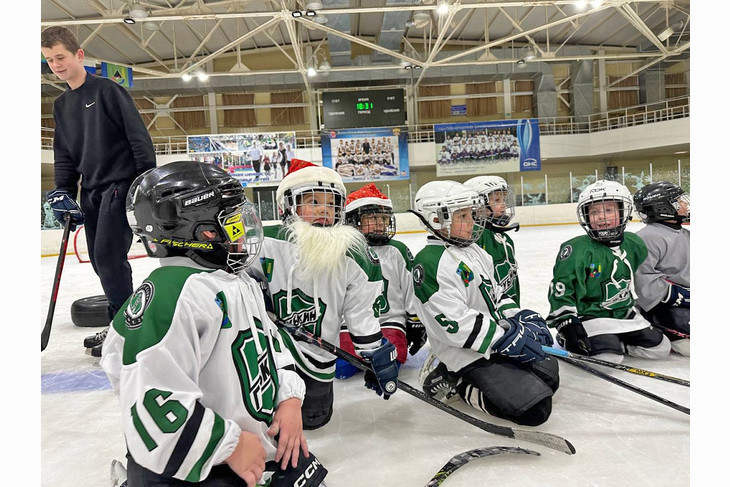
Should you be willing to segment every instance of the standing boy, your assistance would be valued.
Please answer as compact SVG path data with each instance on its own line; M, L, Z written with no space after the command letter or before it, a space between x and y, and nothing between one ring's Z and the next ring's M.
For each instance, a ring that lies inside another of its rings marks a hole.
M125 89L114 81L88 74L84 67L84 53L72 32L65 27L55 26L44 30L41 35L41 50L54 74L67 83L70 89L61 94L54 102L53 112L55 124L54 147L54 179L56 188L47 195L57 220L63 224L65 214L71 214L72 226L84 224L89 256L94 271L98 275L108 303L107 312L109 322L132 292L132 270L126 258L133 238L125 213L125 199L130 185L137 176L156 165L156 160L152 141L132 98ZM100 357L102 344L108 331L107 329L85 339L84 344L93 356ZM76 203L79 181L81 186L80 206Z

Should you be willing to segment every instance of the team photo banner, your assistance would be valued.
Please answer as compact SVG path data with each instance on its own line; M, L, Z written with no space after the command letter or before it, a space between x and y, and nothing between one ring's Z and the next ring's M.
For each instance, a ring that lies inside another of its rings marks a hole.
M295 133L291 132L284 133L255 133L233 134L201 135L187 137L187 149L189 160L212 163L226 170L244 186L277 186L289 169L291 161L295 156Z
M366 129L352 129L326 132L321 137L321 145L323 166L335 169L341 176L344 182L371 182L389 180L408 180L410 176L409 172L407 132L399 128L370 128Z
M541 167L539 136L539 128L537 119L521 119L515 120L490 121L469 123L441 124L434 125L435 144L438 178L456 175L469 175L525 171L539 171Z

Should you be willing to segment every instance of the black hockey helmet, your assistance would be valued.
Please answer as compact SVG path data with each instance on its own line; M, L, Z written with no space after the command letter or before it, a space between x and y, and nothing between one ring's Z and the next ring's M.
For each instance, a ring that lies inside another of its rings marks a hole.
M188 256L200 265L215 269L228 269L236 274L252 262L258 253L263 237L263 229L253 206L246 198L241 184L224 170L212 164L189 161L177 161L148 170L133 181L127 196L126 207L128 221L134 233L141 237L149 255L153 257ZM216 233L213 238L203 233L211 231Z
M689 195L679 186L667 181L659 181L661 182L651 183L638 190L633 197L635 206L638 213L644 223L673 221L679 224L690 221L689 207L690 203ZM686 215L680 215L678 212L681 203L686 204Z

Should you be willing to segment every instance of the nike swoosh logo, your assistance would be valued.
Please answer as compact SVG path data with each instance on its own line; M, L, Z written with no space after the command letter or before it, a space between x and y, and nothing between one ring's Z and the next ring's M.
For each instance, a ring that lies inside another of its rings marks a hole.
M93 103L87 104L86 103L85 107L88 108L95 104L95 102L91 102Z

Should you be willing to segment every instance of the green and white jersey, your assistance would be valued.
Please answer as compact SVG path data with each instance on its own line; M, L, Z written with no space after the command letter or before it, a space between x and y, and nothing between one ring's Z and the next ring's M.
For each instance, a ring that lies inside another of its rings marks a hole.
M442 241L433 237L428 237L426 246L416 255L412 272L418 317L425 325L432 351L451 371L457 371L481 358L489 358L492 344L504 335L504 330L496 323L501 319L512 316L519 310L516 304L507 296L494 278L493 264L490 256L475 244L462 248L447 245Z
M401 329L405 331L406 317L415 315L413 288L413 282L411 272L413 261L413 256L407 246L399 241L392 239L386 244L372 247L379 258L383 279L383 285L386 298L387 310L381 310L381 323L397 323L401 325Z
M375 349L381 345L382 335L379 322L381 310L386 307L381 268L377 255L367 246L363 255L348 253L341 273L321 282L311 278L307 279L295 270L298 262L298 251L296 245L286 239L283 225L265 227L265 238L259 253L259 260L251 266L263 274L268 281L275 312L281 320L299 326L333 344L338 345L340 329L343 322L347 324L356 352ZM293 354L298 368L312 378L324 382L333 381L335 372L335 356L309 343L296 341L282 328L280 333Z
M598 243L586 235L576 237L562 244L553 269L553 278L548 293L550 312L546 320L549 326L554 327L556 323L570 316L575 316L581 319L588 336L610 333L620 333L632 331L650 326L635 310L636 297L634 279L634 273L647 256L647 249L640 237L630 232L625 232L623 241L619 246L611 247Z
M519 306L520 291L518 273L518 268L515 256L515 252L514 243L510 236L505 233L496 232L489 229L485 228L480 237L476 243L488 253L492 258L494 264L495 276L509 297Z
M235 276L221 270L203 269L186 257L161 258L161 267L153 271L127 301L115 318L104 343L101 364L120 400L124 433L128 450L137 463L153 472L189 482L197 482L207 477L212 466L223 463L235 449L241 430L258 434L270 460L274 459L277 444L266 434L278 404L291 397L304 398L305 385L293 368L293 359L266 313L260 287L248 275Z

